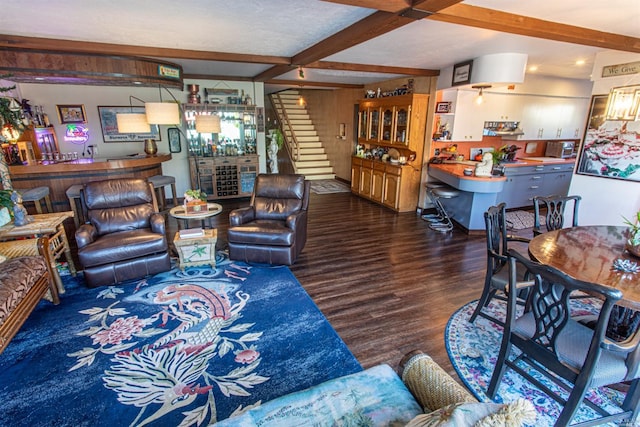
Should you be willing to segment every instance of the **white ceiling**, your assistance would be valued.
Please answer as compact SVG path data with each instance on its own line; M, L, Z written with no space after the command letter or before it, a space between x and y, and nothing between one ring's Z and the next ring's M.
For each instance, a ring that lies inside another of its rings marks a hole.
M31 0L27 3L17 1L3 2L0 18L0 34L178 49L291 57L376 11L372 9L338 4L317 0L115 0L100 2L81 0ZM507 52L528 53L528 65L538 65L538 74L588 80L592 68L594 56L601 48L564 43L423 19L322 59L326 61L439 70L465 60L492 53ZM640 38L640 0L519 0L470 0L463 3L555 22ZM250 78L270 68L270 64L242 63L166 58L182 65L185 74L193 74ZM397 77L401 75L320 69L305 69L305 81L364 84ZM298 80L296 69L275 79ZM586 61L582 66L575 65L576 60Z

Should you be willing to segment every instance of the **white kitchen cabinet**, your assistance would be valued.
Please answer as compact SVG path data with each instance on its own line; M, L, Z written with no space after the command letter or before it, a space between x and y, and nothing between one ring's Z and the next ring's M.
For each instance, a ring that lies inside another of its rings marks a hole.
M444 90L442 100L452 102L452 110L453 114L446 114L438 115L440 120L440 125L447 123L450 134L449 140L454 141L482 141L484 120L482 113L482 106L475 103L476 92L465 90Z
M521 124L524 134L521 139L539 139L543 140L566 139L581 139L588 111L588 100L579 98L562 98L535 96L521 96L523 104Z

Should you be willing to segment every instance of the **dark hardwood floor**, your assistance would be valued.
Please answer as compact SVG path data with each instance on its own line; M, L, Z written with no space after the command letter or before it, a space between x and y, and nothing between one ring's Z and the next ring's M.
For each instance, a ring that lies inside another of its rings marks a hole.
M291 267L292 271L364 368L384 362L395 368L403 355L412 349L419 349L429 354L449 372L454 373L448 358L444 342L444 329L451 314L467 302L479 297L484 277L486 244L483 236L469 236L459 229L447 234L431 231L417 213L396 213L348 193L322 195L311 194L307 244L297 262ZM248 199L221 202L224 212L212 219L212 226L218 228L218 249L225 248L229 210L248 204ZM177 225L174 219L169 220L169 235L172 237Z

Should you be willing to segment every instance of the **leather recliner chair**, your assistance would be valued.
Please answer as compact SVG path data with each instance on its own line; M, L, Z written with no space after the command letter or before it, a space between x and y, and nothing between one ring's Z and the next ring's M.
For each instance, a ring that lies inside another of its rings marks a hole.
M307 233L307 214L310 185L303 175L257 175L251 199L250 206L234 210L230 214L230 227L228 231L229 253L230 259L257 263L292 265L304 247Z
M81 191L82 206L88 221L77 229L75 236L78 248L78 257L83 268L87 286L92 287L110 285L170 270L170 259L165 230L165 218L159 213L153 190L145 179L125 178L86 183Z

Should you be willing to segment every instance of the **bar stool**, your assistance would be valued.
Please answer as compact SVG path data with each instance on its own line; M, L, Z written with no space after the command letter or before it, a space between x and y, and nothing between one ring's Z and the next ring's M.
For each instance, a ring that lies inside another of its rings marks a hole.
M442 220L438 222L432 222L428 225L433 230L441 232L448 232L453 230L453 224L450 217L440 199L451 199L459 196L460 191L448 185L446 186L433 188L432 193L434 197L434 203L442 217Z
M66 191L66 195L68 199L71 208L74 214L73 219L77 230L80 225L85 223L81 202L81 195L80 193L83 187L80 183L69 187Z
M37 213L42 215L43 211L41 201L43 198L45 201L45 203L48 213L53 213L52 205L49 194L49 186L41 186L26 190L22 190L18 189L17 191L21 194L23 203L28 202L33 202Z
M147 178L147 179L152 185L157 194L158 202L160 206L160 210L166 210L166 199L165 194L164 187L170 185L172 193L173 199L173 206L178 206L175 181L175 177L171 176L157 175Z
M434 206L436 213L423 214L421 217L423 219L430 222L441 222L444 218L435 202L435 197L432 192L436 188L440 188L448 185L438 180L431 180L425 184L426 190L426 194L428 198Z

